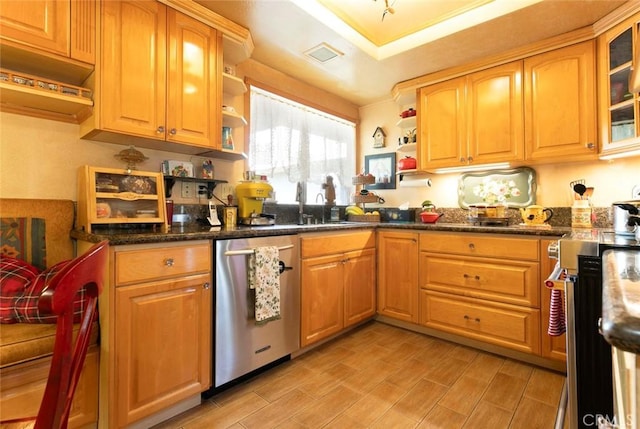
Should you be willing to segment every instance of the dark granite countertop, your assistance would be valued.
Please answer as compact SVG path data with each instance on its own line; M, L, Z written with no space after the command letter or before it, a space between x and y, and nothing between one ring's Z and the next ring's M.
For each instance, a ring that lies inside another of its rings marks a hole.
M629 352L640 353L640 252L632 250L606 250L603 254L603 298L602 331L604 338L613 346Z
M71 234L72 238L95 243L107 239L111 245L120 245L150 243L156 243L207 239L224 239L281 235L369 228L385 228L421 231L438 231L507 234L545 236L557 237L569 232L572 228L562 227L528 227L516 225L508 226L476 226L465 223L445 223L427 224L410 222L398 223L339 222L333 223L302 225L293 225L289 224L265 226L239 227L228 229L221 227L197 226L173 227L171 232L166 233L154 232L138 232L134 230L124 232L114 231L90 233L74 229Z

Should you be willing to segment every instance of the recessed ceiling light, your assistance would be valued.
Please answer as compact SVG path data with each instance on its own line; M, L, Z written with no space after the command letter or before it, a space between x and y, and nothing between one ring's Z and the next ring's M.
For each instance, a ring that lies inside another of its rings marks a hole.
M325 43L322 43L304 52L305 55L321 63L324 63L336 57L344 55L343 53Z

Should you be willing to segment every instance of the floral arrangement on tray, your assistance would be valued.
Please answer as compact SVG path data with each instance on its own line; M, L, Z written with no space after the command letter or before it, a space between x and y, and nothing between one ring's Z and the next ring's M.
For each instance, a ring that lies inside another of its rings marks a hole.
M514 180L501 179L497 179L494 177L489 176L484 178L480 183L473 187L473 194L481 198L484 202L492 204L499 203L506 203L511 198L520 196L521 192Z

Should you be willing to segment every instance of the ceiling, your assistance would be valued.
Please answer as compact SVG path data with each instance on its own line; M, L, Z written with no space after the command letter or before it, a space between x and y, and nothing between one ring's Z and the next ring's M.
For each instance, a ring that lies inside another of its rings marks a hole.
M251 59L362 106L391 98L391 90L396 83L441 70L470 62L590 25L628 1L622 0L388 0L388 6L394 10L385 14L385 0L195 0L200 4L250 30L255 46ZM322 64L304 53L323 43L336 50L340 55Z

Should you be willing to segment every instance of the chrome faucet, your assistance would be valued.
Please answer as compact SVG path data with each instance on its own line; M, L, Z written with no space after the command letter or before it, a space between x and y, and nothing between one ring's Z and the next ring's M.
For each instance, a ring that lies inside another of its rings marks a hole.
M322 198L321 199L322 204L321 208L322 218L322 224L326 223L325 222L325 214L324 212L325 198L323 194L324 193L318 193L316 197L316 203L318 203L318 197Z

